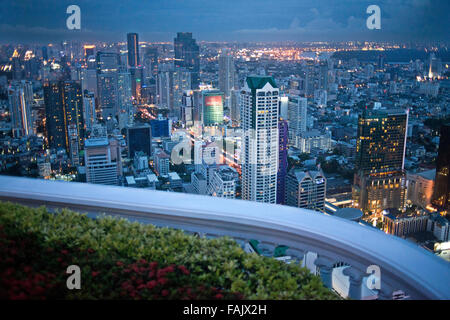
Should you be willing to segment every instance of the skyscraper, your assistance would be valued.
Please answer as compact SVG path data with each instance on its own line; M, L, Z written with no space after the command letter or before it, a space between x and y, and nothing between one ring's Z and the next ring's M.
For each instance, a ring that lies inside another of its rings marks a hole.
M122 168L119 142L115 139L99 138L86 139L85 147L86 182L90 183L109 185L118 185L120 176L122 175Z
M438 208L442 210L449 211L450 207L450 123L442 125L440 133L439 149L436 164L436 173L434 190L433 197L433 204Z
M278 161L279 161L277 177L277 204L285 204L285 197L286 189L285 191L286 183L286 179L288 164L288 125L288 121L280 118L278 125L279 129L279 154Z
M70 144L69 125L75 125L78 137L78 150L83 150L84 140L85 135L84 130L83 105L83 98L81 90L81 85L79 81L52 81L44 83L44 96L46 115L46 119L47 137L50 148L59 149L65 149L68 154L70 151Z
M217 90L211 90L207 91L202 91L203 100L202 98L203 111L203 125L208 126L221 125L223 122L224 112L223 114L224 93Z
M186 90L190 90L191 84L191 73L184 68L174 68L164 65L158 73L158 103L161 108L166 108L170 110L170 115L179 117L180 119L182 115L181 112L183 92Z
M319 89L327 91L328 89L328 63L325 61L324 61L320 63L319 68Z
M183 67L187 69L191 74L191 89L196 89L199 87L200 79L200 66L199 51L199 47L196 42L192 37L192 33L188 32L178 32L177 36L174 40L174 45L175 59L174 63L176 67Z
M156 77L158 73L158 49L155 47L150 47L152 48L147 48L147 49L144 55L144 66L146 69L146 76L151 77Z
M83 115L87 131L91 131L93 126L96 122L96 115L95 102L95 98L93 93L86 90L85 90L83 94Z
M242 175L242 199L270 203L276 203L278 161L279 149L278 124L279 90L273 78L269 76L248 76L241 91L240 103L241 107L241 123L243 132L242 141L241 157Z
M307 98L296 96L289 96L288 101L288 110L289 132L289 137L291 141L295 142L296 137L301 135L306 132L307 122Z
M235 89L234 88L235 74L235 68L233 58L229 49L223 49L219 57L219 88L225 95L226 107L230 107L231 90Z
M359 116L358 123L358 134L356 156L356 165L357 171L355 175L353 190L355 205L364 211L379 212L385 209L403 209L405 204L406 190L406 185L404 167L404 160L406 145L406 130L408 122L408 111L395 109L391 110L381 109L366 110Z
M127 138L128 152L128 156L131 160L133 158L136 152L142 152L149 156L150 158L151 154L151 148L152 140L151 127L148 125L143 125L141 126L136 126L127 128Z
M131 67L136 67L140 65L139 52L139 47L138 34L136 33L128 33L127 36L128 59L128 66Z
M326 179L321 169L308 171L297 168L292 168L287 176L286 189L286 204L289 206L322 211L324 208L326 192Z
M21 81L13 81L9 87L7 91L12 124L13 136L15 137L28 136L33 134L32 103L33 105L33 93L32 82L23 80Z
M117 53L103 52L97 52L97 80L99 103L103 118L114 117L118 114L119 110L118 89L118 78L119 56Z

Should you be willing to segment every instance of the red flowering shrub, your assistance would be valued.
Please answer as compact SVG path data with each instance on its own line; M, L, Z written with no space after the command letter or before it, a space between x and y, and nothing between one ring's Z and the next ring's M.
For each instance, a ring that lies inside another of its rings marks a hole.
M49 299L77 298L118 299L238 299L243 297L238 294L231 294L211 286L198 285L186 267L182 265L159 266L158 262L141 259L134 262L126 263L121 260L110 261L99 257L93 249L82 250L65 247L61 244L46 248L39 246L39 238L32 234L14 234L15 230L6 235L4 226L0 225L0 290L0 299ZM66 285L67 276L66 267L72 264L80 266L82 273L82 290L67 290ZM92 270L87 274L82 270Z

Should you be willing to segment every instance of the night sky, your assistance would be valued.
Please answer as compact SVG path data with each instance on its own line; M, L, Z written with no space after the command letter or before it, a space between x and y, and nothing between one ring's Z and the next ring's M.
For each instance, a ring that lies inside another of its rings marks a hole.
M177 31L186 31L193 32L196 39L210 41L273 41L382 40L449 40L449 24L450 0L386 0L382 1L368 0L317 0L313 1L297 0L117 0L9 0L0 0L0 39L1 43L12 42L45 42L75 39L89 40L124 41L126 32L138 32L142 41L172 41ZM67 30L66 25L66 8L73 3L81 7L81 30ZM367 14L365 9L372 4L378 4L381 9L381 30L367 30L366 25Z

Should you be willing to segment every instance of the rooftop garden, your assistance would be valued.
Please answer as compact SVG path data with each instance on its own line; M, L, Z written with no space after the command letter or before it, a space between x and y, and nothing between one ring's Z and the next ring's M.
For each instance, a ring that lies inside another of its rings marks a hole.
M313 275L306 269L294 264L287 264L276 259L245 253L237 243L230 238L208 239L195 237L178 230L157 227L108 216L92 219L85 215L62 209L58 214L49 213L45 207L32 208L10 203L0 202L0 279L0 299L337 299L336 295L324 287L319 277ZM70 275L66 271L69 265L78 265L81 271L81 289L68 290L66 283Z

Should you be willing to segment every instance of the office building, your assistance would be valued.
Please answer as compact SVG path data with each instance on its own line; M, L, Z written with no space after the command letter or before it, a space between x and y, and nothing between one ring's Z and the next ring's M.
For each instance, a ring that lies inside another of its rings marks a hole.
M186 89L198 89L200 82L200 68L199 47L196 42L192 37L192 33L188 32L178 32L177 36L174 40L174 47L175 57L174 66L179 67L186 68L191 74L191 88Z
M94 93L93 93L86 90L84 91L83 92L83 114L85 122L86 128L89 131L91 131L93 126L96 122L97 118L95 104L95 98Z
M159 55L158 52L158 48L154 47L151 47L146 49L144 56L144 60L145 76L148 77L156 78L158 73L158 59Z
M21 81L13 81L7 89L9 105L13 136L17 138L20 137L33 135L33 119L32 115L33 93L32 82L23 80Z
M236 179L238 179L238 173L232 168L228 166L224 165L225 166L219 166L217 170L215 170L212 176L211 182L208 188L208 194L217 197L221 197L231 199L235 199L236 193Z
M193 126L194 122L193 115L194 117L194 96L192 91L191 90L188 90L184 91L182 96L181 113L181 119L183 123L184 123L186 127L190 127Z
M170 156L163 151L159 150L154 157L154 167L155 171L158 176L167 176L169 173Z
M156 119L150 120L151 131L152 133L152 138L159 137L157 138L165 137L169 137L171 132L171 123L170 119L166 118L165 118L160 114L158 114L158 118Z
M102 116L105 119L115 117L119 112L118 82L118 70L120 62L119 56L117 53L103 52L97 52L97 90L99 102L99 106L101 110Z
M379 212L385 209L404 209L406 193L406 185L404 169L404 161L406 145L406 130L408 122L408 111L396 109L391 110L381 109L366 110L358 117L358 123L356 159L356 171L353 189L353 196L357 207L366 212Z
M429 217L425 210L418 210L414 212L407 213L396 209L389 209L383 216L384 227L383 228L386 233L401 237L404 237L410 234L420 232L426 231Z
M316 129L312 129L301 134L295 137L296 141L295 146L303 153L315 153L315 154L327 152L331 149L331 131L322 132Z
M216 90L211 90L207 91L203 91L202 94L203 118L203 126L215 126L223 124L224 112L223 113L224 107L224 93L220 91Z
M119 185L119 177L122 176L122 168L120 146L116 139L98 138L94 138L90 139L86 139L85 146L85 155L86 177L87 183L110 185Z
M152 155L151 150L152 139L151 126L147 125L128 127L126 135L127 137L128 154L128 158L133 159L136 152L142 152L150 157Z
M279 155L278 159L279 165L278 163L277 184L277 197L276 204L285 204L285 197L286 189L285 191L286 184L286 180L288 165L288 123L286 120L280 119L278 126L279 126Z
M241 91L240 103L241 105L241 124L243 133L242 137L241 156L242 180L242 199L270 203L276 203L277 179L279 147L278 124L279 90L273 78L269 76L248 76Z
M319 211L324 211L325 207L326 187L326 178L321 169L308 171L300 168L292 168L287 176L286 183L286 205Z
M127 35L127 39L128 59L128 66L131 67L136 67L140 65L139 49L139 45L138 34L136 33L128 33Z
M433 197L433 205L441 210L450 211L450 123L442 125L440 132L440 137L438 155L436 162L436 173L434 190Z
M44 83L44 96L46 116L46 122L47 138L50 148L57 149L65 149L69 155L70 149L70 136L68 130L69 124L75 124L78 137L78 149L82 151L85 137L83 111L83 96L81 90L81 85L79 81L52 81Z
M292 95L288 97L288 114L289 134L289 138L294 144L296 137L306 132L307 124L307 98Z
M414 204L422 208L426 208L429 204L430 206L433 193L435 174L436 176L436 170L427 170L427 171L415 173L407 173L406 177L407 181L407 200L411 201Z
M231 105L231 97L232 91L235 87L234 82L235 84L235 68L234 64L233 57L229 49L223 49L219 57L219 88L224 94L226 105L229 109Z
M190 90L191 84L191 73L184 68L174 68L167 66L162 66L158 73L157 89L158 93L158 104L160 108L169 109L170 115L175 116L181 119L182 115L182 104L183 94L186 90Z

